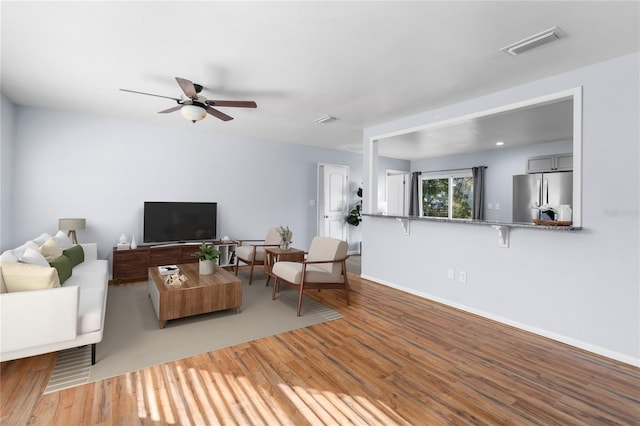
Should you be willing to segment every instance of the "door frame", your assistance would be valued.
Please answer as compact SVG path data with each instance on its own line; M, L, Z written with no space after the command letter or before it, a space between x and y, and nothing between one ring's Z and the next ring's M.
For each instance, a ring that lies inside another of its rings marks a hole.
M316 189L317 193L316 214L316 234L320 236L324 236L324 211L325 203L323 186L324 182L324 176L322 169L327 166L342 168L346 170L346 178L345 191L344 195L347 201L344 214L345 218L344 223L345 229L346 241L348 242L350 238L350 234L346 220L349 209L349 185L350 169L349 165L328 163L317 163L317 182Z

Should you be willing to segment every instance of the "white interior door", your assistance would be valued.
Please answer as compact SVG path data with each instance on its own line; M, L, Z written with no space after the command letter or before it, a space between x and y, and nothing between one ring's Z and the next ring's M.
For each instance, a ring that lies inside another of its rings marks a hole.
M409 189L410 185L408 172L387 171L386 182L386 215L403 216L408 215L409 193Z
M318 235L340 239L346 241L348 229L346 221L346 217L348 213L348 180L349 170L348 166L324 164L318 164Z

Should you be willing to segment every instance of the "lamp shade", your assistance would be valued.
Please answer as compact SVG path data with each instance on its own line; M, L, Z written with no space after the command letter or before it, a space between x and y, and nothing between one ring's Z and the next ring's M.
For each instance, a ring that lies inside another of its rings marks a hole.
M82 218L60 218L58 228L61 230L78 230L85 229L86 225L86 219Z
M193 122L199 121L205 118L207 114L206 110L200 106L194 105L184 105L181 109L181 113L184 117Z

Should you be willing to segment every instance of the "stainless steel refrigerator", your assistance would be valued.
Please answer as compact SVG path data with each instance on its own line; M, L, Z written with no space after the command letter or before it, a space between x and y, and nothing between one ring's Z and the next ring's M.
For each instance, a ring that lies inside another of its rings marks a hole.
M543 173L519 175L513 175L513 222L531 223L533 219L540 219L540 212L536 208L546 204L557 205L566 204L572 207L573 197L573 172L556 172L554 173Z

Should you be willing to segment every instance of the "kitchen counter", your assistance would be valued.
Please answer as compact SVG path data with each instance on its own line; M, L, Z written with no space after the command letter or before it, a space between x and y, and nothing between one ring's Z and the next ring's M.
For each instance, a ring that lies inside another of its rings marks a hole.
M380 218L386 218L404 221L416 221L439 222L474 225L480 225L496 227L523 228L566 232L567 231L574 231L582 229L581 227L565 226L537 225L533 223L521 223L503 222L465 219L454 219L416 216L401 216L377 214L362 213L362 216L366 216Z

